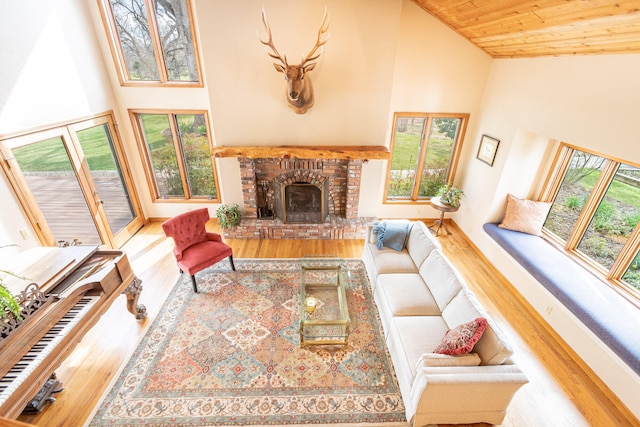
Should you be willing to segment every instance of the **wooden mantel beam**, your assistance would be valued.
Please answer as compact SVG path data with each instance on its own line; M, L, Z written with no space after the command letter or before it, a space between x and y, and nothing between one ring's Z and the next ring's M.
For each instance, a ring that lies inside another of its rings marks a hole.
M370 160L390 159L390 151L384 146L274 146L218 146L213 148L213 155L216 157L234 157L257 158L302 158L306 159L321 158L325 159Z

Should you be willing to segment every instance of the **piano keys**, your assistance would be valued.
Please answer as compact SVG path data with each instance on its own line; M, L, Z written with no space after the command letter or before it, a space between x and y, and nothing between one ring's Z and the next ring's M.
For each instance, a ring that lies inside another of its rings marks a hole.
M14 278L4 283L15 295L32 288L31 293L42 301L34 312L28 314L16 329L0 341L0 417L16 418L82 338L98 320L120 294L125 293L127 308L137 319L146 319L146 308L137 302L142 289L141 282L134 274L125 253L117 250L100 250L96 247L82 246L71 246L63 248L37 248L23 252L8 268L3 261L3 269L10 270L20 276L28 278L39 285L33 291L34 285L26 286L24 281Z

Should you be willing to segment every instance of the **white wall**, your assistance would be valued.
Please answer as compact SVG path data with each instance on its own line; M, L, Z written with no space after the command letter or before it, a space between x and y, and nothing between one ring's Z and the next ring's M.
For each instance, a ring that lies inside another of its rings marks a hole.
M372 7L369 0L339 1L310 0L303 2L292 0L246 1L238 2L195 0L194 7L198 43L201 49L205 88L158 88L120 87L96 2L84 6L80 0L66 0L62 2L42 2L43 8L12 3L13 10L2 16L8 25L5 41L19 52L3 51L0 58L12 66L0 72L5 82L0 90L14 92L0 119L2 131L21 130L86 116L110 109L114 109L146 217L168 217L187 209L208 205L212 213L218 205L151 202L127 109L202 109L210 111L215 145L388 145L393 111L438 111L471 113L470 130L473 126L491 61L488 56L407 0L389 0ZM261 9L266 11L278 50L287 53L290 62L298 61L314 45L325 5L330 15L329 39L315 69L310 74L316 93L316 103L304 116L293 113L285 102L285 80L276 70L257 36L265 36L261 20ZM400 206L382 205L386 161L377 160L364 165L360 212L362 216L411 217L432 217L437 214L428 206ZM217 159L222 202L243 204L237 159ZM37 100L35 114L31 103L26 100ZM52 57L59 66L51 68Z
M81 0L30 0L26 2L3 2L0 17L0 109L0 136L56 123L89 116L112 109L115 104L88 14L87 9ZM0 184L0 245L17 244L19 248L8 248L7 251L17 249L22 250L39 244L3 174ZM28 229L30 237L24 241L19 230Z
M97 1L88 1L89 18L95 32L90 35L97 43L96 54L101 54L103 65L103 71L107 76L107 84L112 92L115 100L115 111L116 119L119 125L119 132L124 144L126 153L130 162L131 170L137 189L145 218L168 218L189 209L208 207L212 216L218 205L204 204L186 204L171 202L153 203L135 140L133 129L128 110L151 109L176 110L200 110L209 111L209 119L211 120L209 95L206 88L191 88L169 87L165 88L120 86L119 80L106 36ZM200 25L209 25L205 19L203 22L195 21L195 28L197 33ZM206 69L203 69L203 79L206 83ZM194 7L194 14L198 15L197 7Z
M394 112L428 112L469 113L470 117L462 152L463 159L473 147L472 138L484 89L491 65L491 58L469 42L452 31L438 20L425 13L414 2L406 1L403 4L392 85L392 91L385 125L385 145L389 146ZM387 162L374 162L363 169L363 187L361 191L370 197L361 197L360 214L388 218L435 218L439 213L428 205L403 205L381 204L384 196L384 188ZM463 162L458 170L465 167Z
M217 145L230 146L277 145L385 145L389 103L402 1L379 2L373 9L368 1L318 1L271 0L267 1L223 2L199 1L197 6L201 43L207 75L208 88ZM312 81L316 103L306 114L298 115L289 108L285 100L285 79L273 66L274 60L267 55L267 48L259 42L258 37L266 38L260 12L264 10L271 26L274 43L281 54L286 54L289 63L297 63L314 47L326 4L329 15L329 38L314 70L306 76ZM238 161L234 158L219 160L223 202L242 204Z
M156 89L120 87L106 42L100 31L101 21L96 7L90 8L110 81L120 110L120 132L131 147L135 141L126 108L200 108L210 110L215 144L227 146L266 145L389 145L391 122L395 109L406 111L439 111L471 113L471 126L477 113L491 61L488 56L407 0L389 0L371 5L370 0L339 1L249 0L240 2L196 0L194 6L198 42L201 50L205 89L164 89L160 94ZM314 70L309 74L314 86L315 104L306 114L297 115L286 105L284 77L273 68L273 61L257 38L266 36L261 19L261 10L265 9L276 47L294 64L314 46L325 6L329 13L329 38ZM436 216L431 207L381 206L386 161L372 161L364 165L360 212L361 216L413 217ZM185 209L199 207L192 204L151 202L141 165L137 161L132 167L146 217L169 217ZM222 202L242 204L239 165L235 158L217 159ZM213 213L218 205L205 204Z
M510 192L520 197L537 198L559 143L563 141L631 162L640 162L640 121L636 118L640 107L640 55L617 55L507 60L494 60L473 141L476 151L481 134L488 134L501 140L493 168L475 159L475 152L471 153L462 169L461 184L466 193L463 205L455 217L456 221L477 246L563 338L611 388L636 415L640 417L640 378L516 263L482 231L482 223L501 219L506 194Z
M5 46L0 53L2 83L0 87L0 133L10 133L85 117L113 109L146 217L169 217L187 209L206 206L214 213L217 204L152 203L127 110L132 109L208 109L216 145L388 145L393 111L440 111L470 113L472 130L491 62L488 56L407 0L389 0L372 4L370 0L334 1L256 0L237 2L200 0L194 1L195 26L202 57L204 88L160 88L120 87L96 2L34 0L27 3L11 2L3 9L0 39ZM285 101L283 76L273 69L273 62L258 39L258 32L264 37L260 10L266 11L277 47L293 62L312 49L326 4L330 18L329 39L315 69L310 74L317 95L314 107L302 116L291 112ZM437 214L428 206L382 206L386 160L364 164L360 214L364 216L408 217L432 217ZM217 159L222 202L243 204L237 159ZM9 206L0 213L6 236L0 240L16 241L26 222L8 187L0 184L0 195ZM468 137L465 149L471 149Z
M311 0L303 2L292 0L225 2L198 1L197 6L198 24L214 124L216 144L228 146L249 145L389 145L391 123L394 111L449 112L471 113L472 119L477 113L491 61L488 56L417 7L413 2L398 0L372 3L368 0L340 1ZM281 53L285 52L290 63L298 62L311 48L315 42L325 4L330 14L329 39L315 69L309 74L314 86L316 103L305 115L297 115L288 108L285 99L285 82L283 76L275 71L263 45L259 43L257 33L264 38L266 34L261 24L261 12L264 7L276 46ZM382 206L384 178L387 162L377 160L364 164L359 213L363 216L410 217L436 216L429 206ZM223 202L243 204L236 159L223 159L219 161Z
M402 1L384 1L371 8L368 1L308 1L284 0L229 2L205 1L198 2L198 18L210 97L217 144L222 145L385 145L384 137ZM315 69L305 77L312 80L315 93L315 105L304 115L294 114L285 103L285 79L273 66L274 60L267 55L267 48L259 42L257 32L265 39L266 33L262 26L260 11L264 8L271 26L274 42L280 52L286 54L289 63L297 63L314 47L325 4L330 14L329 37Z

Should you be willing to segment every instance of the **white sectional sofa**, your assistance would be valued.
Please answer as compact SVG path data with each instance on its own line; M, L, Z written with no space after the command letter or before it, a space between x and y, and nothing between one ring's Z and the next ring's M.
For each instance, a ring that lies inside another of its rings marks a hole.
M376 236L371 225L365 245L363 259L373 290L374 298L379 311L386 339L405 405L407 420L415 427L431 424L501 423L506 415L506 409L517 390L529 380L510 359L512 350L504 335L496 326L453 266L443 254L439 243L422 221L411 222L405 248L401 251L384 247L380 250L376 246ZM469 354L453 356L433 353L447 331L479 317L487 318L488 326Z

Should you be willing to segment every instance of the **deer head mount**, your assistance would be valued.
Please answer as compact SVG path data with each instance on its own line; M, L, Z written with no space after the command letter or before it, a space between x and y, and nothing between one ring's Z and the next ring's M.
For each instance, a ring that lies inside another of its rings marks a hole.
M316 65L315 60L319 58L322 52L316 53L328 40L328 36L322 40L329 27L327 10L325 8L323 20L318 32L316 44L298 65L288 65L286 55L281 55L276 48L273 41L271 30L266 17L265 10L262 11L262 20L268 36L268 40L264 40L258 36L261 43L271 49L267 52L269 56L279 61L273 63L276 70L284 75L287 86L286 96L289 107L297 114L303 114L314 104L314 97L312 84L310 78L306 74L314 69Z

